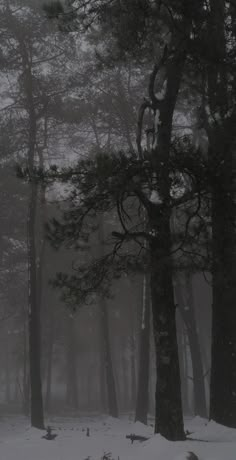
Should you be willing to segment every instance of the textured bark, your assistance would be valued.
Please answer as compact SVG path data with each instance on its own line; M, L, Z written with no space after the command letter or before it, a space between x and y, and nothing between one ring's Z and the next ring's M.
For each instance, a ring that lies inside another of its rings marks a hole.
M170 236L169 223L168 220L162 223L163 229L165 236L164 248L155 241L151 244L151 286L154 336L156 351L157 380L156 389L156 403L155 432L159 433L168 439L173 440L181 440L185 439L182 410L180 377L176 328L174 295L172 281L172 272L169 259L166 255L166 251L170 248ZM157 263L163 254L162 263Z
M149 203L148 221L152 236L149 243L150 255L150 267L151 277L150 282L155 346L156 350L156 369L157 373L155 431L172 441L185 439L183 420L181 396L181 387L176 329L175 305L172 279L173 275L171 256L172 243L171 239L170 222L171 217L169 161L171 141L173 113L175 108L185 61L185 52L182 48L167 65L166 72L166 93L164 99L159 103L155 102L154 85L156 70L155 66L150 83L154 84L149 90L150 95L156 104L159 111L159 121L155 135L155 141L152 153L152 161L154 170L158 178L158 189L161 199L161 204Z
M147 285L148 281L146 275L144 275L143 286L143 308L141 324L140 335L139 361L138 385L136 406L135 421L139 421L147 425L148 410L149 406L149 383L150 361L150 297L147 291Z

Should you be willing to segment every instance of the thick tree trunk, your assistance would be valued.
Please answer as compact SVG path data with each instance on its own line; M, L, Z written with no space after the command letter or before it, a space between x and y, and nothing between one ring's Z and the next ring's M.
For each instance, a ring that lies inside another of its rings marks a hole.
M158 116L158 124L155 122L155 140L152 152L152 165L158 179L158 187L157 191L160 197L160 203L149 202L148 208L148 226L150 230L149 246L150 252L150 282L155 346L156 350L156 370L157 374L155 430L168 439L173 441L185 439L183 420L181 396L181 388L178 351L176 327L176 312L172 279L173 275L171 255L172 246L170 224L171 215L170 196L170 171L169 162L171 143L173 112L175 108L185 60L185 52L184 47L168 62L166 70L166 89L164 99L157 104ZM188 24L183 24L187 33Z
M161 225L164 238L158 242L158 238L154 238L150 246L151 262L151 288L153 319L154 335L156 354L157 380L156 387L156 403L155 432L160 434L170 440L184 440L185 436L183 424L180 375L177 340L174 296L172 280L172 274L170 258L167 256L170 246L170 230L168 220L161 219Z
M112 417L118 417L118 408L116 391L114 374L112 360L110 344L109 332L108 313L105 299L100 299L101 324L102 333L103 339L103 347L104 359L106 378L107 390L108 412Z
M226 190L215 192L213 198L212 222L213 240L213 262L212 283L213 293L212 316L212 359L211 374L210 397L210 418L221 424L236 428L236 316L235 302L236 296L236 255L235 212L231 190L228 195ZM228 188L225 183L224 188Z
M211 57L211 63L208 70L208 96L211 113L220 113L221 120L216 129L209 132L209 149L211 164L217 169L212 184L212 280L213 297L212 312L212 357L210 395L210 418L221 424L236 428L236 311L235 307L236 291L236 244L235 223L236 183L235 132L235 112L228 117L228 102L232 103L231 96L227 79L226 66L221 64L227 62L228 56L226 40L225 19L226 6L224 0L210 0L211 14L209 21L209 34L214 42L214 53Z
M204 373L201 353L199 339L197 331L196 322L194 311L194 305L192 287L192 279L188 276L183 288L180 283L176 287L176 294L178 306L181 315L185 325L188 336L190 350L191 354L193 378L194 406L194 414L203 417L207 417L206 393L205 388ZM186 294L186 300L182 289L185 288Z
M149 406L149 384L150 362L150 297L147 291L147 277L148 276L144 275L143 286L143 307L141 323L140 339L139 356L139 363L138 386L136 406L135 421L139 421L147 425L148 410Z

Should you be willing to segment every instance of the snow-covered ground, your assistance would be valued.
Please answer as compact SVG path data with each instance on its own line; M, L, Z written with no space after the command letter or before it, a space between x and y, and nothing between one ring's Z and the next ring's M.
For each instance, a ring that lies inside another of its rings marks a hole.
M30 428L26 418L13 416L0 419L0 460L100 460L104 457L116 460L184 460L189 458L188 452L194 452L200 460L236 460L236 430L223 427L212 422L208 423L198 418L186 421L186 427L191 433L192 440L184 442L169 442L158 435L153 435L153 427L147 427L139 423L134 423L126 418L119 420L103 417L63 418L51 418L48 422L58 436L53 440L49 441L42 438L43 432L39 430ZM132 444L125 436L131 433L148 437L148 441L142 442L136 441ZM89 428L89 436L87 436L87 428Z

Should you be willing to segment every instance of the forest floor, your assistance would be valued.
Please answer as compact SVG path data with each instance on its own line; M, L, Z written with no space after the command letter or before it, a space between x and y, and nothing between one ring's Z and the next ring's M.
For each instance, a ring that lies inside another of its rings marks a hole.
M189 440L185 442L169 442L158 435L153 435L153 426L147 427L139 423L134 423L126 417L119 420L103 417L84 417L80 418L72 417L59 417L51 418L47 421L57 436L54 440L49 441L43 438L44 432L29 427L29 423L26 418L12 415L0 418L0 460L122 460L184 460L188 458L187 451L194 452L200 460L236 460L236 429L229 429L212 422L208 423L204 420L197 417L193 419L186 420L186 428L191 433L190 437L195 440ZM125 436L130 434L141 435L150 439L143 442L136 441L132 442ZM89 436L87 436L87 428L89 428Z

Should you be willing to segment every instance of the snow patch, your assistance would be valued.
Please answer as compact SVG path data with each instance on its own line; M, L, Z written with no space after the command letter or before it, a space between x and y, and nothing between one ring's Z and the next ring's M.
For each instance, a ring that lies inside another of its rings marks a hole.
M154 204L162 204L162 201L163 203L161 196L160 198L160 194L155 190L152 190L151 193L149 200L151 202Z

